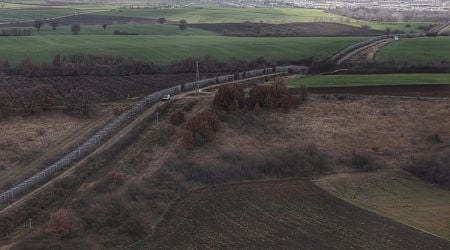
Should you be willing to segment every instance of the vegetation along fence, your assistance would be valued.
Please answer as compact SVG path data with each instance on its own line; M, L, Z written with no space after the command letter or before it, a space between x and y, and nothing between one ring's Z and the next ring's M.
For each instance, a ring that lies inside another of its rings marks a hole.
M102 141L109 137L119 130L124 124L133 119L144 111L149 106L161 100L163 96L168 94L173 95L183 92L191 91L197 88L197 84L201 88L206 86L233 81L237 79L241 79L275 73L286 72L304 72L308 68L301 66L283 66L279 67L260 69L237 73L238 74L227 75L201 80L198 82L192 82L178 85L174 87L156 92L145 97L141 100L135 103L132 107L115 118L81 145L53 164L29 178L25 180L6 191L0 194L0 204L7 203L16 197L33 188L42 185L51 179L55 175L91 153L102 143Z

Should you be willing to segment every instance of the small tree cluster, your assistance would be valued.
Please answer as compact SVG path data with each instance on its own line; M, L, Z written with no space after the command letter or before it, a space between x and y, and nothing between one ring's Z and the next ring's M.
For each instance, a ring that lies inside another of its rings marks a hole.
M441 156L437 155L431 155L431 156L421 159L414 160L412 163L406 166L406 170L423 180L432 183L440 185L446 188L450 189L450 156L446 155Z
M268 85L259 85L252 88L249 93L248 104L249 108L253 109L256 108L270 109L277 108L281 108L286 111L294 106L294 100L285 83L283 79L278 79L274 84Z
M73 90L68 93L68 94L64 96L64 100L65 104L67 110L72 113L84 115L88 115L91 112L92 106L94 99L94 93L91 91L87 90L83 90L77 89L78 90Z
M57 101L57 96L56 92L52 86L47 84L40 84L30 88L32 89L26 88L18 89L11 94L13 101L21 107L25 113L35 113L41 111L47 110L52 106L56 105Z
M200 113L188 120L186 126L186 130L183 136L183 146L187 149L191 149L195 147L200 146L205 144L212 139L213 139L214 133L218 131L219 127L219 120L215 112L210 110L207 110Z
M252 110L281 108L286 111L295 106L297 102L290 92L285 83L282 79L278 79L274 84L266 85L259 85L251 88L247 97L246 98L243 88L236 85L228 85L220 87L214 98L213 103L214 107L225 111L232 112L239 110L245 107ZM306 98L305 93L301 98Z
M47 233L48 233L60 239L62 239L66 238L70 236L75 232L76 228L76 226L74 220L69 211L70 210L64 209L60 209L50 215L50 217L49 221L47 225Z
M228 111L229 112L233 112L237 111L241 109L245 106L245 94L244 89L240 86L236 84L230 85L225 85L219 88L217 93L213 101L213 105L217 108Z
M36 28L37 31L40 31L41 28L44 24L44 22L40 20L37 20L33 22L33 27Z
M115 171L111 173L111 182L116 185L121 185L125 182L126 178L127 177L125 173L121 172L117 172Z
M81 26L77 24L71 26L71 31L74 35L78 35L81 30Z
M164 18L159 18L158 21L159 24L163 24L167 22L168 21Z
M13 109L12 101L9 95L6 91L0 91L0 118L8 116L12 111Z
M184 20L180 20L179 27L180 30L186 30L187 28L187 21L183 19Z
M183 111L181 110L175 110L170 116L170 120L173 125L177 126L181 124L185 121L185 116Z

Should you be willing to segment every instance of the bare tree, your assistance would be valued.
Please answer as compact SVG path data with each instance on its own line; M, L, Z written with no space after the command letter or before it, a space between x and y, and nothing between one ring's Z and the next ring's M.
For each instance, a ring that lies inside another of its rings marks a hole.
M54 31L55 30L57 30L55 29L59 26L58 22L54 21L53 20L50 24L50 25Z
M64 96L64 102L67 110L73 113L85 115L89 114L91 111L91 107L93 102L94 96L93 92L88 90L84 90L78 89L77 90L73 90L68 93L68 94Z
M35 27L37 31L40 31L40 28L44 25L43 21L39 20L37 20L33 22L33 27Z
M0 91L0 117L5 117L9 115L12 111L13 105L12 106L12 101L10 97L6 91Z
M45 110L56 104L57 101L56 92L51 85L45 84L39 84L30 89L24 88L17 90L15 96L15 100L22 108L25 113L34 113Z
M164 18L159 18L158 21L159 24L163 24L166 23L166 19Z
M182 30L186 30L187 28L187 21L183 19L183 20L180 21L179 25L179 29Z
M391 28L389 27L388 26L385 30L386 35L389 37L391 34Z
M81 26L77 24L71 26L71 31L74 35L78 35L81 29Z

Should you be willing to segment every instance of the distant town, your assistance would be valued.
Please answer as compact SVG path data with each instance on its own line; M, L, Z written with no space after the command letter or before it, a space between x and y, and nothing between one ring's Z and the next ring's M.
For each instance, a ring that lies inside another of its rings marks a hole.
M363 7L366 8L381 9L400 10L417 10L440 11L446 11L450 9L450 0L380 0L376 1L372 0L249 0L238 0L230 1L220 1L220 4L231 7L257 7L266 6L270 7L283 6L287 6L307 8L327 9L344 8L359 8Z

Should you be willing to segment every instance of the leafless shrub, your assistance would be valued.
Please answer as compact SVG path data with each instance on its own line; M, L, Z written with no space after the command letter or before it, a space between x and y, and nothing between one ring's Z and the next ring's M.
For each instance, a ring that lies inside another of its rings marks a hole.
M234 112L242 109L245 105L245 96L244 89L240 86L236 84L231 84L229 85L225 85L219 88L214 98L213 103L214 107L223 110L230 112Z
M77 228L75 221L69 210L65 209L59 209L50 215L50 218L47 227L47 232L60 239L62 239L66 238L70 236L74 233Z
M210 140L213 138L214 134L219 128L219 120L215 112L207 110L200 113L188 120L186 126L186 130L183 136L183 144L184 148L189 149L206 144Z
M173 125L177 126L181 124L185 121L185 116L183 111L181 110L177 110L170 114L170 120Z

